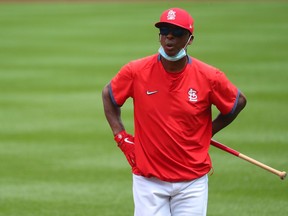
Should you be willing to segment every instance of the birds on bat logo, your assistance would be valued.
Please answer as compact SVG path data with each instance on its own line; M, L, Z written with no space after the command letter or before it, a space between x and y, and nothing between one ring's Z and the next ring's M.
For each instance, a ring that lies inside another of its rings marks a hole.
M173 10L169 10L168 14L167 15L167 20L175 20L176 18L176 12Z
M192 102L197 102L198 100L197 91L191 88L188 90L188 100Z

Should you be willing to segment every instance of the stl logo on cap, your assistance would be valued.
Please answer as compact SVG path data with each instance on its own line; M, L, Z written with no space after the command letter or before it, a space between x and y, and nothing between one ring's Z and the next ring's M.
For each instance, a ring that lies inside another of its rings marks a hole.
M184 9L178 8L171 8L166 10L161 14L160 19L160 21L154 24L156 26L154 27L160 28L161 26L169 24L177 26L183 28L187 30L192 34L193 34L194 27L193 25L194 21L190 14L186 11Z
M167 15L167 20L175 20L176 16L176 12L172 10L169 10L168 14Z

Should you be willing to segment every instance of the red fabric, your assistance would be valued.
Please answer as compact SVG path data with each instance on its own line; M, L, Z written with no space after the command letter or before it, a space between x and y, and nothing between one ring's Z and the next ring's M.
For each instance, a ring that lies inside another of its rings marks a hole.
M186 29L192 34L194 29L194 21L193 19L188 12L180 8L173 8L166 10L161 14L160 18L160 22L158 22L154 25L159 28L161 25L166 24L166 23L175 25L180 27Z
M212 132L212 122L211 105L215 105L221 113L227 114L233 110L234 105L237 101L238 91L236 87L231 83L221 71L198 60L193 58L183 71L176 74L166 72L158 59L158 55L155 55L131 62L124 66L115 77L111 80L110 87L110 93L114 103L120 106L125 102L128 97L132 97L134 105L135 143L135 155L136 165L144 177L149 177L153 176L165 181L180 181L191 180L202 176L210 171L212 164L208 153Z

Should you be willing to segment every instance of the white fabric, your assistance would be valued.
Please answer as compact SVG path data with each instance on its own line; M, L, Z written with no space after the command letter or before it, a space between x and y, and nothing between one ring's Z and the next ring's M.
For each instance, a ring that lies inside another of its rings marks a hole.
M208 193L208 179L207 175L192 181L182 182L165 182L160 180L156 178L146 178L142 176L133 175L133 187L134 203L135 207L134 216L206 216L207 209Z

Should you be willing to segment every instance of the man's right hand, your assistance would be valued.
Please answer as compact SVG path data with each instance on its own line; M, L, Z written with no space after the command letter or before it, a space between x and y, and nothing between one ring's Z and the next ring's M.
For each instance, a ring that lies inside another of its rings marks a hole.
M135 162L135 151L134 138L132 135L128 134L127 134L125 130L122 131L115 135L114 140L117 142L118 146L124 154L125 155L127 160L133 169L134 166L135 168L136 163Z

